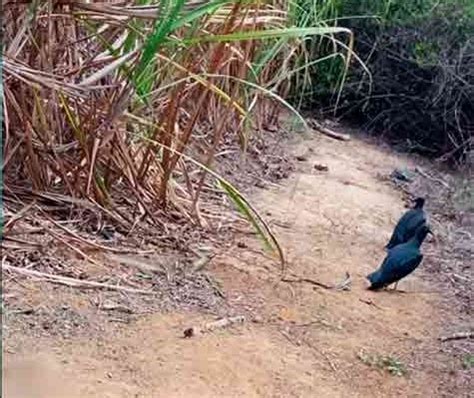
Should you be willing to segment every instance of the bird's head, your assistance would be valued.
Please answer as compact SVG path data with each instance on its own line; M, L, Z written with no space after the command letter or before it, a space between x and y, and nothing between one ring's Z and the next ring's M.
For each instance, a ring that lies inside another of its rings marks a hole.
M414 199L414 208L417 209L422 209L425 203L425 198L421 197L416 197L418 198Z

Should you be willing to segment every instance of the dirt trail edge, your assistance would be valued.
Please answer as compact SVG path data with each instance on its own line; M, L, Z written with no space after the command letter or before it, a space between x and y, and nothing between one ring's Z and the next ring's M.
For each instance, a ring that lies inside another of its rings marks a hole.
M207 270L218 280L234 314L247 316L244 323L186 339L182 335L184 329L210 321L212 317L197 313L184 312L141 316L138 321L112 328L105 326L102 334L90 338L23 340L21 350L31 362L14 365L20 354L6 354L7 365L11 363L4 380L11 386L6 398L21 397L100 397L104 398L157 397L247 397L441 397L441 374L455 365L437 349L442 315L438 310L440 298L435 288L423 280L421 269L398 285L405 293L367 292L365 276L376 267L384 257L384 246L397 219L404 210L401 194L380 179L378 175L387 175L395 167L408 165L408 160L358 140L341 142L317 135L292 146L292 155L301 155L296 172L279 186L261 190L253 195L253 202L269 219L285 250L290 272L331 285L344 280L346 272L351 274L352 284L348 291L325 290L307 283L286 283L278 281L278 270L274 263L261 254L259 242L250 234L236 235L234 248L213 259ZM434 242L427 241L424 247L425 253L434 250ZM27 388L28 383L34 392L14 392L12 388Z

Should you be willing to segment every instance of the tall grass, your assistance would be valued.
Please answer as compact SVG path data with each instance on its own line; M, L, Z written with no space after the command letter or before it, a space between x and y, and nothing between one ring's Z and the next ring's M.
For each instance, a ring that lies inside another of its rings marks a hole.
M238 140L244 150L248 142L250 127L271 121L282 105L291 107L284 98L290 91L294 76L316 60L309 58L305 42L308 38L325 37L345 44L344 59L350 54L352 36L349 30L325 24L297 25L290 15L295 4L278 1L187 1L181 0L102 2L36 0L32 2L7 2L4 6L4 156L3 165L6 200L24 202L33 196L42 200L46 210L51 204L61 217L69 216L87 203L127 230L137 225L165 226L168 214L177 214L193 223L201 223L199 202L223 138ZM221 180L223 190L251 221L262 236L272 234L240 192L212 172L213 177ZM305 76L296 86L311 83Z

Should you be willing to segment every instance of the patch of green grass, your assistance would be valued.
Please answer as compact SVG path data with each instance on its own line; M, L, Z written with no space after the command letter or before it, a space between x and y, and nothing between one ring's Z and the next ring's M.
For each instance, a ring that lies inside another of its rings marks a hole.
M407 375L408 370L405 364L399 359L391 355L368 354L361 350L357 355L358 359L362 361L366 365L371 367L380 369L386 371L392 375L401 377Z
M467 370L468 370L474 367L474 355L472 354L468 354L463 358L462 363L462 367Z
M398 376L405 376L407 373L407 369L405 365L405 364L398 359L394 357L390 356L384 356L380 358L379 359L378 366L381 368L385 369L390 373L393 375Z

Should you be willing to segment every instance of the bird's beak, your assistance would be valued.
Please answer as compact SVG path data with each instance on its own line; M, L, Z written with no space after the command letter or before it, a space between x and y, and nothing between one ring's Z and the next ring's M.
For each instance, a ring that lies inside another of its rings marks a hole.
M430 234L432 236L433 240L436 245L438 244L438 240L436 236L431 229L429 229L428 234Z

